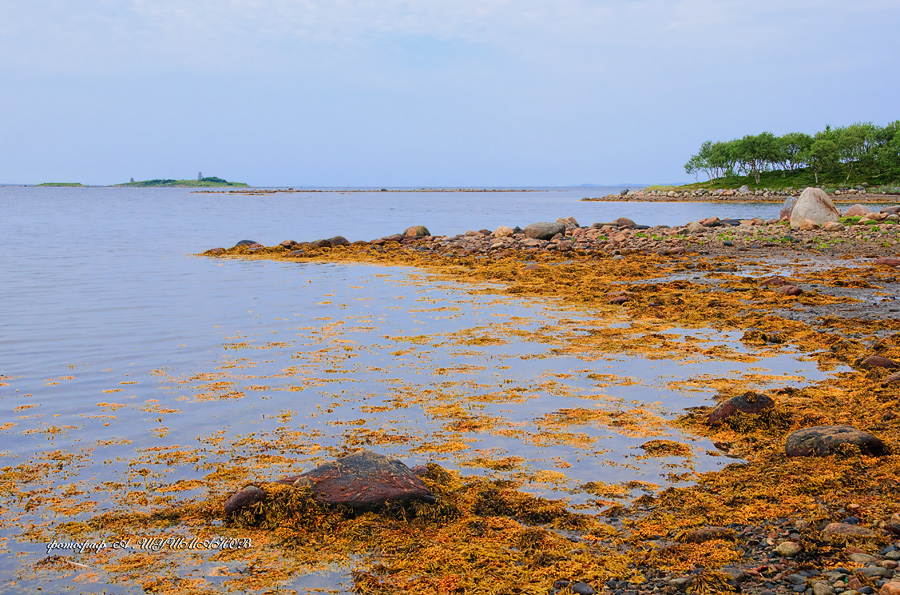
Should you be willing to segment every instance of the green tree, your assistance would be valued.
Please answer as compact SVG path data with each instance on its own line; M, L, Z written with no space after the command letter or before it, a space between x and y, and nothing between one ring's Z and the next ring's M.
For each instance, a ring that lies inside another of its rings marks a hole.
M839 161L839 157L838 146L830 127L827 127L825 133L817 133L810 147L808 160L814 172L815 179L815 183L819 184L819 173L832 171L837 168Z
M804 155L808 154L808 152L812 144L812 137L808 134L797 132L788 133L779 138L778 146L779 162L782 163L784 168L792 172L799 166L805 165Z

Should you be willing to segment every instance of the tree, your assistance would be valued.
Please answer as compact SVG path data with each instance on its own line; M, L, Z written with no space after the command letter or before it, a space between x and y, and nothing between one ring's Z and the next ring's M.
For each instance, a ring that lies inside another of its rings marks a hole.
M815 182L818 186L820 172L830 171L836 168L839 162L839 156L837 143L826 135L817 134L810 148L808 159L814 171L815 178Z
M779 139L779 161L784 164L785 168L793 172L797 166L806 164L804 156L807 155L812 143L812 137L808 134L796 132L786 134Z
M698 176L699 172L705 172L710 180L713 176L713 168L710 166L709 159L712 143L711 141L705 141L701 146L700 150L697 155L692 155L691 159L685 164L685 173L695 175L695 180L698 180Z

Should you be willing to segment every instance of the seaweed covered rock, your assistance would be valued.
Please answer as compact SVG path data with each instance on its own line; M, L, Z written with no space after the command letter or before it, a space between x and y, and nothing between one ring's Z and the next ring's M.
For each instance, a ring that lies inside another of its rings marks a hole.
M765 395L751 391L748 391L743 394L733 397L719 404L710 414L708 420L711 425L717 425L739 413L750 414L758 414L770 408L774 407L775 403L771 398Z
M362 450L355 453L324 464L295 478L286 478L279 482L301 486L310 484L317 501L328 504L343 505L359 510L370 510L378 508L388 502L404 503L417 500L433 503L436 497L415 474L403 462L366 450Z
M882 440L871 434L846 425L835 425L833 426L819 426L802 429L794 432L787 437L785 445L785 453L789 456L824 456L838 452L845 445L856 446L863 454L880 455L885 452L885 446Z
M432 234L429 231L425 226L421 225L416 225L408 228L404 231L403 236L409 238L419 238L429 236Z
M311 488L315 500L323 504L341 505L360 511L377 509L389 502L402 504L417 500L433 503L436 499L434 495L416 475L403 462L370 451L363 450L325 464L300 475L280 479L276 483L301 488ZM257 486L247 486L231 497L225 504L225 514L230 514L265 499L265 492Z

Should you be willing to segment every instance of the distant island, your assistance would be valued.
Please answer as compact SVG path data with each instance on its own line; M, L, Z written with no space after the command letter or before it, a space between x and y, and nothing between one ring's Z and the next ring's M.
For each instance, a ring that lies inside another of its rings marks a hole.
M138 181L132 181L125 183L118 184L115 186L132 187L249 187L247 183L234 182L230 182L224 179L216 177L202 177L195 180L157 179Z
M80 183L74 182L51 182L47 183L42 183L37 186L41 187L84 187L84 185Z

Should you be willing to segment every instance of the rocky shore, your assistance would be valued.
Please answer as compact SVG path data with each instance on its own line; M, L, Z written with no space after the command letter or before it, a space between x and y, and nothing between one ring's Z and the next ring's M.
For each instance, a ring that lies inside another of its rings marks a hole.
M435 237L423 225L370 241L350 242L340 236L307 242L289 240L268 248L251 240L205 252L210 257L312 262L345 261L414 266L462 282L489 282L518 297L553 297L603 316L620 316L635 329L630 348L663 351L665 329L701 327L738 332L741 348L776 354L789 347L834 372L823 382L758 391L734 382L718 382L715 406L690 407L673 424L698 436L709 438L721 454L741 459L714 472L691 475L692 485L644 495L627 505L597 499L598 514L568 512L565 504L526 496L508 482L465 479L433 465L415 472L435 498L406 511L416 530L400 529L402 538L380 526L389 521L367 516L368 547L387 553L379 566L353 574L358 592L443 592L495 585L496 591L558 594L603 592L612 595L742 592L765 595L900 595L900 306L900 229L897 205L872 211L860 204L841 214L821 192L811 191L787 201L780 220L736 220L709 218L674 227L647 227L625 218L583 226L572 218ZM258 522L266 501L283 502L282 492L261 493L259 487L238 491L258 508L250 521ZM622 339L619 334L585 334L578 340L581 349Z
M764 189L750 190L747 186L737 189L646 190L638 189L623 189L620 193L607 195L601 198L584 197L581 201L618 202L642 201L649 202L718 202L723 201L782 202L791 197L798 197L803 189ZM863 187L835 190L828 196L836 203L888 203L897 201L897 195L869 191Z

